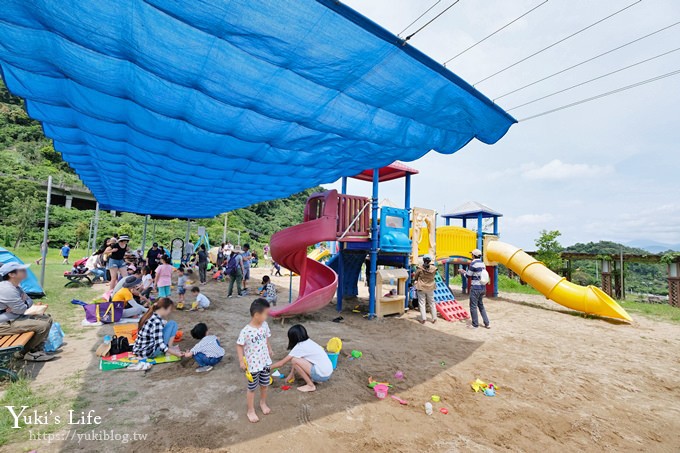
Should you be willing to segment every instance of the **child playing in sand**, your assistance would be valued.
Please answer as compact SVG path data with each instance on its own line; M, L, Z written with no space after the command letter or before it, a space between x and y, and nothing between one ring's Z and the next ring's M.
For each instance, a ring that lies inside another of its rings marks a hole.
M204 323L198 323L191 329L191 336L195 339L201 340L191 349L183 354L184 357L193 357L198 366L195 372L207 372L213 369L213 366L220 362L225 355L225 351L221 346L218 338L214 335L208 335L208 326Z
M295 379L296 374L304 380L306 385L297 388L302 392L312 392L316 390L315 382L320 383L328 381L333 373L333 366L325 350L315 342L310 339L304 326L298 324L291 327L288 332L288 337L289 341L288 348L290 352L285 358L273 364L271 368L280 368L288 362L292 360L292 368L290 373L287 377L286 382Z
M201 293L199 286L193 286L191 291L195 298L195 302L192 303L191 310L203 310L209 307L211 302L205 295Z
M267 388L270 384L270 371L272 350L269 340L271 332L266 321L269 313L270 305L264 298L256 298L250 306L251 321L241 331L237 340L237 354L240 367L253 377L248 379L247 392L247 416L250 422L255 423L260 420L254 409L255 391L260 386L260 407L264 415L268 415L271 411L266 402Z
M185 301L186 285L188 280L188 276L184 269L183 264L180 268L181 275L178 278L177 287L179 303L183 305Z
M141 295L148 299L153 288L153 278L151 274L151 268L148 266L144 266L142 270L142 288Z
M262 286L259 293L262 296L273 306L276 306L277 302L277 294L275 285L271 281L270 277L266 274L262 279Z
M156 268L155 286L158 290L158 298L169 297L171 293L172 275L175 269L170 263L170 258L164 254L160 256L161 265Z

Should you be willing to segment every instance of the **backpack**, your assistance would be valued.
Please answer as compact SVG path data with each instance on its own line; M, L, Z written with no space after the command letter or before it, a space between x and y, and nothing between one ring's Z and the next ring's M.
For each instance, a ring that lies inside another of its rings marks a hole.
M230 276L234 276L237 275L237 271L236 254L232 253L228 262L225 269L225 274Z
M115 355L123 353L133 351L126 336L113 336L111 343L109 354L111 355Z
M482 270L480 277L480 282L485 285L489 284L490 282L490 276L486 268Z

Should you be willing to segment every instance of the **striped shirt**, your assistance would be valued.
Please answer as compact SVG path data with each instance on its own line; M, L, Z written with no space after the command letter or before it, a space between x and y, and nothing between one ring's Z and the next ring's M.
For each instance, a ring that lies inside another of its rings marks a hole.
M213 358L223 357L225 354L225 350L220 346L218 338L214 335L208 335L201 340L189 351L194 355L201 353L208 357Z
M470 280L470 286L485 287L485 285L481 281L481 277L482 273L485 269L485 266L481 259L474 259L470 264L467 269L465 274Z

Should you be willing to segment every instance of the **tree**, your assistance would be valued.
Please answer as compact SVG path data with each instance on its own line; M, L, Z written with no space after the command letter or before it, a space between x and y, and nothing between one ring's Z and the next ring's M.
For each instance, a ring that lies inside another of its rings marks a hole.
M8 218L8 223L15 227L16 234L14 246L15 250L19 246L21 242L26 236L30 229L34 227L38 220L38 212L40 211L41 205L37 199L31 198L28 199L16 198L11 202L11 212Z
M561 234L561 232L557 230L550 231L542 230L539 237L534 241L537 248L536 259L542 262L550 269L554 271L559 271L562 267L561 251L564 249L557 239Z

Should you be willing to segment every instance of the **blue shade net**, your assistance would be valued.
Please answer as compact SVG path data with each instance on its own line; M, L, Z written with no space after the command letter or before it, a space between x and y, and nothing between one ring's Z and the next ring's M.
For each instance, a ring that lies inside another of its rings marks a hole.
M3 0L0 9L0 67L9 90L25 99L29 115L43 123L44 132L104 208L146 214L199 218L298 192L306 188L402 160L412 162L432 150L451 155L474 138L490 145L501 139L515 120L460 78L387 31L346 6L332 0L123 0Z

